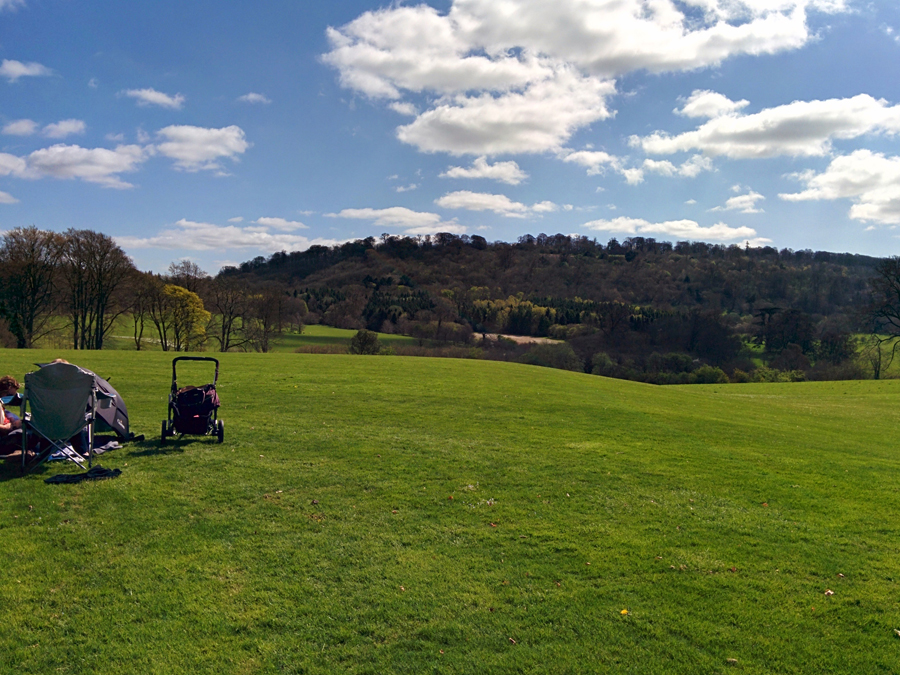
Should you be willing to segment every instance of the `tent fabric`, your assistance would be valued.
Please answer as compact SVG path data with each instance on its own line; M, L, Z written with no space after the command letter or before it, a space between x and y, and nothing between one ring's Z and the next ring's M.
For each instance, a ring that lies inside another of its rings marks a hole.
M95 379L95 384L99 390L97 417L104 422L106 426L122 440L130 440L129 423L127 409L121 397L108 381L92 373ZM103 431L102 426L98 429Z
M96 376L92 373L72 364L54 363L46 366L25 376L25 386L32 413L31 425L48 439L65 439L73 437L83 429L86 422L85 413L91 401Z
M101 432L111 431L124 441L130 440L129 420L126 406L121 396L107 380L84 368L66 363L55 362L51 363L39 363L40 370L34 372L42 372L48 368L54 368L58 366L70 366L93 377L93 385L96 389L98 394L98 403L96 413L99 423L96 429ZM28 375L26 375L26 387L28 380Z

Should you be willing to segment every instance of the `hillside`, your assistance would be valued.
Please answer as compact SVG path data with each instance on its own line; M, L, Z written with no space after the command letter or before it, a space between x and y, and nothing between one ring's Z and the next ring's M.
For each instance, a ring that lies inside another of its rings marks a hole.
M116 481L52 487L41 480L63 466L20 480L7 470L0 482L0 548L7 573L0 580L0 659L22 673L71 672L539 672L552 662L563 672L719 673L735 664L744 673L892 672L897 660L896 515L900 461L885 440L900 421L900 383L895 381L680 387L660 387L520 365L451 360L281 354L222 354L221 393L227 440L221 445L191 438L160 448L154 438L102 457L102 465L124 470ZM3 351L5 367L19 377L38 361L61 355L111 377L129 405L135 431L154 435L164 414L171 359L163 353Z
M601 244L583 237L554 236L522 237L516 244L490 243L477 236L438 235L434 237L369 239L331 248L313 247L304 252L282 253L222 270L220 279L247 284L268 280L305 302L309 321L340 327L410 335L424 341L467 343L478 333L498 333L567 339L575 353L563 361L580 360L579 370L658 383L687 382L695 364L710 364L729 373L755 371L763 358L774 370L822 380L862 376L864 365L851 362L857 352L852 335L869 329L861 313L872 300L871 279L879 259L859 255L715 245L693 242L668 243L637 237Z

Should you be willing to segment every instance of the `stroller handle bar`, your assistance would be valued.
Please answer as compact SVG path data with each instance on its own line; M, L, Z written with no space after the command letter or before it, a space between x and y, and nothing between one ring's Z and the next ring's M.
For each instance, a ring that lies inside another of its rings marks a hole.
M176 385L177 378L176 371L176 364L180 361L206 361L215 363L215 375L214 384L216 384L219 376L219 362L217 359L210 357L184 356L173 358L172 366L173 370L172 377L173 392Z

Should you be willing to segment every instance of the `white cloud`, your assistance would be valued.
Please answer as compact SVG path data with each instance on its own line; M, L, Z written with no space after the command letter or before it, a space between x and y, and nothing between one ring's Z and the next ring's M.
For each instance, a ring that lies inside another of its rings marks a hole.
M709 156L724 156L732 158L759 158L779 156L823 156L830 152L832 139L852 139L868 133L900 133L900 106L889 106L886 101L862 94L851 98L795 102L748 115L728 114L711 119L696 130L673 136L658 131L644 138L634 136L629 140L632 145L641 147L649 154L669 154L681 151L698 150Z
M900 156L886 157L880 153L874 153L869 150L858 150L848 155L835 158L821 174L807 173L797 177L807 184L807 189L799 193L778 195L784 200L796 201L850 199L854 202L848 215L853 219L891 224L900 223Z
M390 103L388 107L399 114L407 116L415 116L419 113L417 109L411 102L400 102L397 101Z
M14 204L20 201L8 193L0 191L0 204Z
M121 143L125 137L123 133L109 133L105 135L105 139L113 142L117 142Z
M373 225L386 228L391 227L405 228L405 234L416 235L432 234L443 232L458 234L466 233L466 228L455 221L444 222L439 214L424 212L417 212L404 207L390 207L382 209L365 208L357 209L345 209L337 213L325 214L329 217L334 217L372 221Z
M606 106L606 98L615 92L615 83L581 76L570 69L561 68L549 78L532 84L522 91L507 92L496 94L485 92L471 96L460 94L419 115L413 123L397 128L397 138L425 152L444 152L455 155L491 155L513 153L536 153L559 149L575 130L612 115Z
M655 173L663 176L672 177L677 176L681 177L694 178L703 171L711 171L713 167L712 159L700 155L695 155L678 166L667 160L659 160L645 159L641 167L622 170L627 182L632 185L643 182L645 173Z
M344 26L327 29L331 49L321 59L338 70L341 85L377 100L388 100L399 113L416 114L410 104L399 102L409 94L420 96L430 105L410 124L398 128L398 138L426 152L484 155L558 150L574 131L611 115L605 100L615 92L614 78L642 69L654 72L689 70L715 65L736 54L771 54L805 45L812 37L806 21L809 10L845 11L844 0L688 0L676 3L671 0L554 0L452 0L446 13L423 4L412 7L396 3L387 8L366 12ZM686 103L685 114L692 114L717 103L711 99Z
M22 77L28 77L49 76L53 74L52 70L36 62L24 63L14 60L10 60L4 59L0 65L0 77L5 77L10 83L15 82Z
M258 93L251 92L242 96L238 97L237 101L244 102L254 104L269 104L273 101L266 96Z
M732 101L722 94L706 90L694 90L681 109L674 109L675 113L683 116L695 118L699 117L708 118L714 118L726 114L734 113L747 106L749 102L745 100L736 102Z
M28 179L36 179L47 177L62 179L79 179L110 188L123 189L134 187L120 178L119 174L135 171L153 151L134 145L119 145L113 150L98 148L89 149L74 145L57 144L34 152L24 157L18 157L10 154L0 153L0 176L7 175Z
M754 241L769 241L757 238L757 233L753 228L745 227L731 227L724 223L719 223L705 228L692 220L682 220L654 223L641 219L625 217L619 217L609 220L601 219L585 223L583 227L594 230L636 235L658 235L669 236L680 239L711 241L728 241L750 239Z
M466 191L457 191L446 194L435 201L438 206L450 209L463 209L473 211L490 211L503 216L520 218L535 214L555 211L559 209L558 205L548 201L539 202L529 207L522 203L513 201L504 195Z
M297 229L309 229L306 225L299 221L291 221L278 217L261 217L254 221L255 224L269 228L284 231L293 231ZM229 222L233 222L235 219L229 219Z
M24 136L33 135L37 130L37 123L29 119L22 119L7 123L3 128L2 133L7 135Z
M69 119L46 125L43 130L43 135L49 138L60 139L73 134L85 134L86 126L83 121L74 119Z
M621 159L602 151L585 150L571 152L563 155L563 161L574 163L587 168L587 175L598 175L602 173L605 167L609 167L615 170L620 170L621 166Z
M235 125L217 129L183 125L175 125L162 128L156 135L167 139L156 147L164 155L176 160L176 166L187 171L210 170L222 170L217 160L226 157L238 162L238 155L243 154L250 145L245 139L245 135L242 129Z
M25 0L0 0L0 12L8 9L12 10L20 6L25 6Z
M97 89L99 85L97 78L91 78L88 83L88 87L93 89Z
M486 178L512 185L517 185L528 178L528 174L521 169L515 161L497 162L491 165L483 155L475 159L470 167L449 167L447 171L439 175L443 178L466 178L473 179Z
M0 153L0 176L12 175L19 177L36 177L28 174L28 166L26 160L17 156L5 153Z
M331 246L342 243L336 240L319 238L311 239L298 235L286 233L272 233L262 228L254 227L222 226L214 224L181 219L172 226L164 229L155 235L147 237L126 236L116 237L117 243L127 250L154 248L188 251L220 251L228 249L251 249L266 252L273 252L283 250L304 250L313 245Z
M240 223L244 221L244 217L234 217L228 219L228 222L233 223Z
M135 171L148 155L148 151L136 145L121 145L112 150L101 148L86 149L76 145L57 144L31 153L25 160L27 169L22 173L23 177L52 177L60 179L71 179L76 178L110 188L122 189L134 186L120 179L118 174Z
M396 192L401 193L415 190L419 187L416 183L412 183L406 186L397 186L395 189Z
M729 211L736 210L746 214L762 213L764 211L756 207L757 201L765 200L764 196L750 189L748 193L729 198L724 206L720 206L710 209L710 211ZM740 188L739 185L734 187Z
M139 105L155 105L166 108L173 109L181 109L186 98L180 93L173 96L158 91L152 88L146 88L144 89L136 89L126 90L120 93L126 96L136 99Z

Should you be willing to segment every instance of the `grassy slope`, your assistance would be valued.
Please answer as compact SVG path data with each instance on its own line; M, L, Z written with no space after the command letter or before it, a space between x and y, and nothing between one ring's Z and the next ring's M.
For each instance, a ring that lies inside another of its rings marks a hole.
M314 345L348 345L357 331L337 328L323 325L303 326L303 333L286 332L274 341L273 352L292 352L300 347ZM134 350L133 327L130 317L122 317L111 333L113 337L107 338L107 348L118 350ZM388 346L396 345L417 344L417 340L412 337L379 333L378 336L383 345ZM144 348L148 350L161 349L158 345L149 341L154 338L158 339L158 334L152 325L148 325L144 334L146 342ZM208 348L213 349L217 343L211 339Z
M64 468L57 464L23 481L7 471L0 479L0 672L255 672L446 673L555 672L718 673L734 658L744 673L894 673L900 661L898 582L900 465L895 442L900 413L900 381L663 388L513 364L387 357L224 354L220 386L226 443L190 438L159 449L156 443L169 383L170 355L107 353L61 354L112 379L129 404L134 429L153 438L100 458L104 466L124 468L120 479L93 484L49 486L41 479ZM3 352L5 369L19 377L35 362L61 353Z

